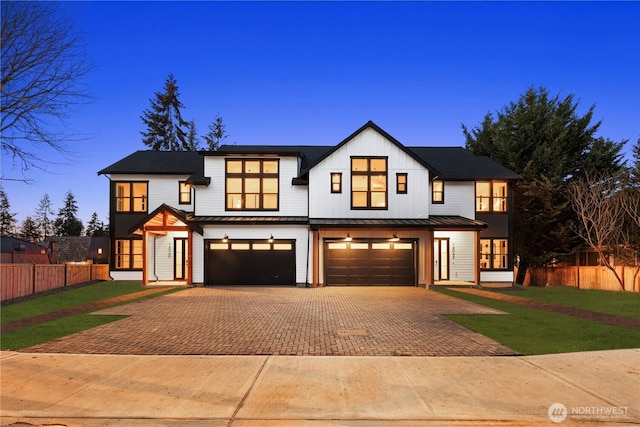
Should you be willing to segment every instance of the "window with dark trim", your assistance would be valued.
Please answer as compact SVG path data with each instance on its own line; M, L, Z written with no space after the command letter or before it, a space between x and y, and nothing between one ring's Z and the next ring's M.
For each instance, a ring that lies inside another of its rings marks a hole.
M342 193L342 173L341 173L333 172L335 173L331 173L331 193Z
M480 268L486 270L496 270L507 269L509 268L508 255L508 239L480 239L480 253L481 257L480 264Z
M187 181L180 181L179 184L179 204L191 204L191 184L186 182Z
M488 181L476 182L476 212L507 212L507 183L498 181L494 182Z
M148 182L115 182L115 206L117 212L147 212L147 202Z
M351 203L352 209L387 209L387 157L351 157Z
M406 173L397 173L396 176L396 193L399 194L407 194L408 192L407 182L408 178L408 174Z
M279 159L226 159L226 210L256 210L277 211L279 207Z
M432 181L432 203L435 204L443 204L444 202L444 182L439 180L434 180L436 181Z
M115 239L114 268L118 270L141 270L143 267L143 261L142 240L126 239Z

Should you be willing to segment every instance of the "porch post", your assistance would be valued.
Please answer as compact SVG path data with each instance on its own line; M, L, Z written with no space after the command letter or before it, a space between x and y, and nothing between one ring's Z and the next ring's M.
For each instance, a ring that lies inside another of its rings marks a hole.
M431 229L427 230L426 252L426 264L425 268L426 274L426 284L427 290L430 285L434 285L434 260L435 262L434 253L434 231Z
M148 233L143 225L142 249L142 257L143 255L142 264L142 277L143 285L147 286L148 282L148 274L147 276L148 260L147 245Z
M193 264L192 260L193 256L193 232L191 229L188 231L187 248L187 270L186 279L187 285L192 284L193 280Z
M477 229L474 233L474 260L475 280L475 285L480 285L480 233Z
M319 285L319 230L312 230L312 238L313 242L312 247L312 280L311 287L316 289Z

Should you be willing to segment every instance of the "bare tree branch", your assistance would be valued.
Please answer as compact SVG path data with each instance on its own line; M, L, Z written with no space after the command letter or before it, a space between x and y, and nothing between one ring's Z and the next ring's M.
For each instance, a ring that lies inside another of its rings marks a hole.
M1 150L20 164L23 173L32 168L41 168L50 161L42 157L42 149L48 148L67 158L70 154L66 147L67 142L78 137L69 129L66 122L74 107L88 102L90 98L81 81L93 69L84 52L84 46L70 21L61 14L56 2L21 2L2 0L1 54L2 58L0 85L1 103L0 118Z

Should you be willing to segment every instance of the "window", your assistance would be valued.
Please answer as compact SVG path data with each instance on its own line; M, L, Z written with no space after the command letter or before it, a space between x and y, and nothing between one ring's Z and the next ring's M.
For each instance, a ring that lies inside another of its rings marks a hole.
M352 209L387 209L387 157L352 157L351 162L351 193Z
M407 173L397 173L396 176L396 193L399 194L407 194L407 180L408 176Z
M331 193L342 193L342 173L331 173Z
M437 180L432 182L432 203L435 204L443 204L444 202L444 182L439 180Z
M476 212L507 212L507 182L476 182Z
M480 269L508 269L508 243L507 239L480 239L481 251Z
M147 182L116 182L115 186L116 212L147 212Z
M279 160L251 159L241 160L226 160L226 210L278 210L279 202Z
M182 182L179 182L179 204L191 204L191 184L188 183L184 181L180 181Z
M123 240L115 240L115 256L114 265L115 269L138 270L142 269L143 263L142 240Z

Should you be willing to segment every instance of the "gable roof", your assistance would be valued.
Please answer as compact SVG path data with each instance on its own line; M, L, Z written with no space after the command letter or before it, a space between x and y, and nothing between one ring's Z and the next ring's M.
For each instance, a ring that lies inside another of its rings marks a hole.
M189 221L187 212L181 210L164 203L157 208L129 229L129 235L139 233L143 226L150 224L170 227L175 225L178 220L183 223L193 231L199 234L203 235L204 232L202 227Z
M202 156L200 152L192 151L163 151L139 150L103 169L98 172L98 175L105 174L156 174L171 175L186 174L190 175L188 181L197 184L209 184L209 179L204 176L204 164Z

